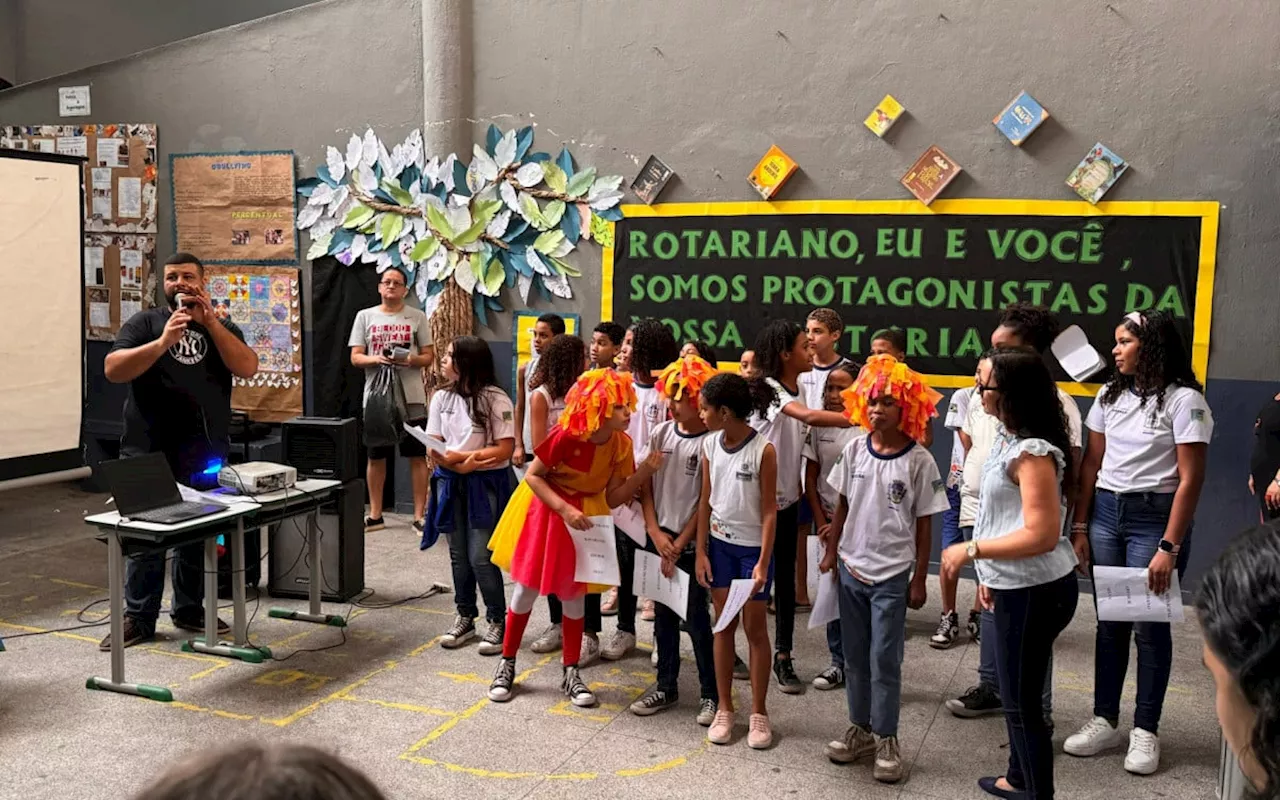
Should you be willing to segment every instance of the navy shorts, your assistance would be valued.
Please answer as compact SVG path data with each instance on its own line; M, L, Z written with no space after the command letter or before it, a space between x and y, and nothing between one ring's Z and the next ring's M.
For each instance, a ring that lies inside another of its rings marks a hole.
M714 537L710 537L708 551L712 574L711 588L728 588L731 582L736 579L751 578L753 571L759 560L761 548L733 544ZM752 597L752 600L768 601L774 577L774 562L771 558L768 568L767 579L762 591Z
M943 549L949 546L967 540L962 534L959 524L959 517L961 501L959 487L951 487L946 489L946 493L949 503L949 508L943 512L941 540Z
M807 525L812 525L814 521L812 509L806 498L802 497L799 502L800 506L798 512L797 527L803 527Z

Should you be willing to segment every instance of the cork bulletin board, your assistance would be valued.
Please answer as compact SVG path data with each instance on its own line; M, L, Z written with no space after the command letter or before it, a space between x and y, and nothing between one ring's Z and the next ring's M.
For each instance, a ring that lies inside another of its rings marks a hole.
M95 233L84 236L85 334L88 340L113 341L121 326L133 315L152 306L156 295L155 237L146 235Z

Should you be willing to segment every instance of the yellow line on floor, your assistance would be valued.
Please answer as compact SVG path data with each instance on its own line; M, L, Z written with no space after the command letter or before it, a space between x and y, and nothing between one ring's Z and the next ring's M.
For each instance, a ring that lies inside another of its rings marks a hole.
M640 777L680 767L688 763L689 758L702 754L706 749L705 743L696 750L688 754L658 764L640 768L615 770L614 774L623 777Z
M172 708L208 714L218 717L240 721L251 721L255 719L255 716L251 714L241 714L215 709L202 707L192 704L179 701L175 701L163 705Z
M341 699L351 691L363 685L378 675L393 669L401 662L393 661L388 661L385 666L372 671L348 685L341 688L324 698L308 705L283 718L273 719L262 719L263 722L280 727L284 727L312 713L328 703Z
M100 641L95 638L78 634L66 632L55 632L49 629L28 626L15 623L0 619L0 627L7 627L30 633L48 634L56 637L88 642L96 644Z
M443 717L452 718L459 713L445 710L405 703L387 701L371 698L347 696L343 696L337 699L345 702L364 703L386 708Z
M49 578L48 580L53 583L70 587L87 589L96 592L108 592L109 588L58 578Z

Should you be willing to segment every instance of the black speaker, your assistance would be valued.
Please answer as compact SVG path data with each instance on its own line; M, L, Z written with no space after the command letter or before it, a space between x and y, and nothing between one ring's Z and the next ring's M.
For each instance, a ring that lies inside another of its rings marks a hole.
M282 443L284 463L296 468L300 479L311 478L334 479L346 482L362 476L356 421L352 418L338 418L301 416L282 422Z
M322 582L321 597L328 602L344 602L364 590L364 480L356 479L345 483L320 510L317 519ZM298 517L273 527L270 533L271 538L268 562L269 579L267 591L270 596L307 599L309 595L310 567L306 551L306 517Z

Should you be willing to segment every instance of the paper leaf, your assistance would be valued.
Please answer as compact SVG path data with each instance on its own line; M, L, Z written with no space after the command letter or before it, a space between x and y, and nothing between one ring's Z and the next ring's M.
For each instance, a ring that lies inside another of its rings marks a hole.
M308 200L307 205L314 206L324 206L328 204L332 198L335 189L326 183L322 183L314 189Z
M478 219L468 228L456 236L453 240L454 244L461 247L471 245L477 242L480 236L485 230L488 223L488 219Z
M603 194L619 188L623 180L623 176L601 176L594 181L588 193L586 198L589 203L593 202Z
M384 248L390 247L391 243L398 239L403 229L405 219L402 215L388 212L383 214L380 226L380 238Z
M474 272L470 258L468 261L459 263L453 273L455 282L467 293L472 294L475 288L477 277Z
M311 244L307 252L306 257L309 261L320 258L327 254L329 246L332 240L332 233L317 237L313 237Z
M381 183L381 188L385 191L400 205L408 207L413 204L412 197L409 192L400 187L396 181L384 178Z
M365 132L363 139L360 166L371 170L375 163L377 163L379 143L378 139L370 127Z
M569 180L565 193L574 198L578 198L585 194L591 187L595 179L596 171L594 167L588 167L581 172L574 175Z
M473 145L473 153L474 159L472 166L476 168L480 176L487 182L493 182L497 177L499 167L492 158L478 145Z
M517 145L516 140L516 131L513 129L506 132L495 148L494 153L494 159L499 169L504 169L515 162Z
M573 174L574 170L574 165L571 153L570 153L567 148L563 148L556 159L556 163L566 176Z
M448 191L469 194L470 190L466 188L466 173L467 169L466 165L451 154L452 176L447 184Z
M412 218L410 223L415 237L420 240L427 237L427 224L425 218L418 216Z
M367 241L365 235L356 235L352 241L350 251L353 260L361 257L365 254L367 246Z
M485 273L483 283L484 294L491 297L496 297L501 288L505 279L505 271L501 263L497 258L493 258L488 263Z
M526 193L520 193L519 198L521 215L540 231L546 230L549 226L544 218L541 210L535 198Z
M337 217L327 216L317 221L309 230L313 239L320 236L331 235L339 227L340 221Z
M332 191L332 195L329 204L329 211L336 215L340 213L344 215L346 213L343 207L350 198L350 193L347 185L343 185Z
M414 129L405 140L406 159L421 171L424 161L423 141L422 134L420 129Z
M525 188L536 186L539 182L543 180L544 175L543 166L535 162L531 162L523 165L516 171L515 178L520 185Z
M375 212L366 206L359 204L349 212L343 222L343 226L349 228L358 228L370 220L374 216Z
M575 206L579 215L579 224L580 230L584 239L591 240L593 237L592 213L589 207L584 203L577 203Z
M505 181L500 184L500 196L509 209L518 214L522 213L518 196L515 188Z
M311 227L320 217L324 210L323 206L315 205L317 206L308 205L299 212L296 223L297 229L305 229Z
M557 199L549 202L543 210L543 216L549 228L554 228L558 225L564 213L566 207L564 202Z
M606 190L599 193L596 198L588 203L592 209L602 211L610 208L620 202L624 195L620 190Z
M377 146L378 150L377 165L382 168L382 178L390 178L395 176L395 166L389 153L383 143L379 141Z
M576 278L581 277L581 272L567 262L558 257L553 257L551 260L553 265L560 274L570 277Z
M440 248L422 265L421 269L428 276L430 280L441 281L449 275L449 264L446 252L443 248Z
M596 209L596 215L609 222L617 222L622 220L624 216L620 206L616 205L605 209Z
M548 161L541 165L544 179L551 190L561 194L565 193L567 186L567 177L564 171L555 163Z
M345 166L348 171L354 171L355 168L360 165L362 154L362 145L360 137L353 133L348 142L346 151Z
M552 271L533 248L529 248L524 253L526 260L535 273L545 276L552 274Z
M553 229L539 235L535 240L533 245L533 249L542 254L551 254L565 239L565 235L559 229Z
M517 286L522 302L527 305L529 292L534 279L523 274L517 275Z
M496 153L497 146L502 137L502 131L492 122L486 131L486 139L485 146L486 152L492 155Z
M425 315L430 319L438 309L443 297L443 292L438 292L431 294L432 286L432 282L420 275L417 287L419 299L422 304L422 309Z
M336 147L330 146L327 149L326 163L328 167L330 175L335 181L341 182L345 176L346 166L342 155Z
M362 254L360 259L362 263L372 264L376 264L379 257L378 251L371 249L373 245L377 245L377 240L373 239L368 242L364 253Z
M557 274L550 276L543 277L543 285L554 295L561 298L568 299L572 298L572 292L567 277Z
M466 171L465 182L469 192L475 193L488 184L481 173L482 167L480 160L473 160Z
M564 233L567 241L575 245L581 237L581 232L580 223L581 219L577 209L577 203L567 208L560 221L560 228Z
M439 240L433 237L429 236L418 241L409 254L409 259L411 262L420 263L432 257L436 252L440 245Z
M574 250L576 243L565 238L557 246L549 255L558 258L564 257Z
M427 219L431 227L440 235L448 239L452 239L455 234L453 229L450 225L443 212L434 205L428 204L426 210Z
M372 167L362 164L356 171L356 179L362 190L371 193L375 191L378 187L378 181Z
M590 224L593 237L602 247L613 247L614 241L612 226L609 222L596 215L592 215Z
M322 165L317 168L316 175L325 184L332 188L336 188L339 185L337 181L332 178L327 165Z
M452 202L454 198L451 198L451 202L445 208L445 216L451 229L455 232L455 236L459 233L468 229L472 224L472 219L470 210L465 203L456 205Z
M533 142L534 136L534 130L532 126L527 126L520 129L516 136L517 147L515 156L517 160L522 160L528 152Z
M390 252L382 252L377 255L375 262L376 271L380 274L392 266L393 262Z
M502 211L496 214L486 227L486 235L495 238L501 238L506 231L511 217L511 211L504 208Z

